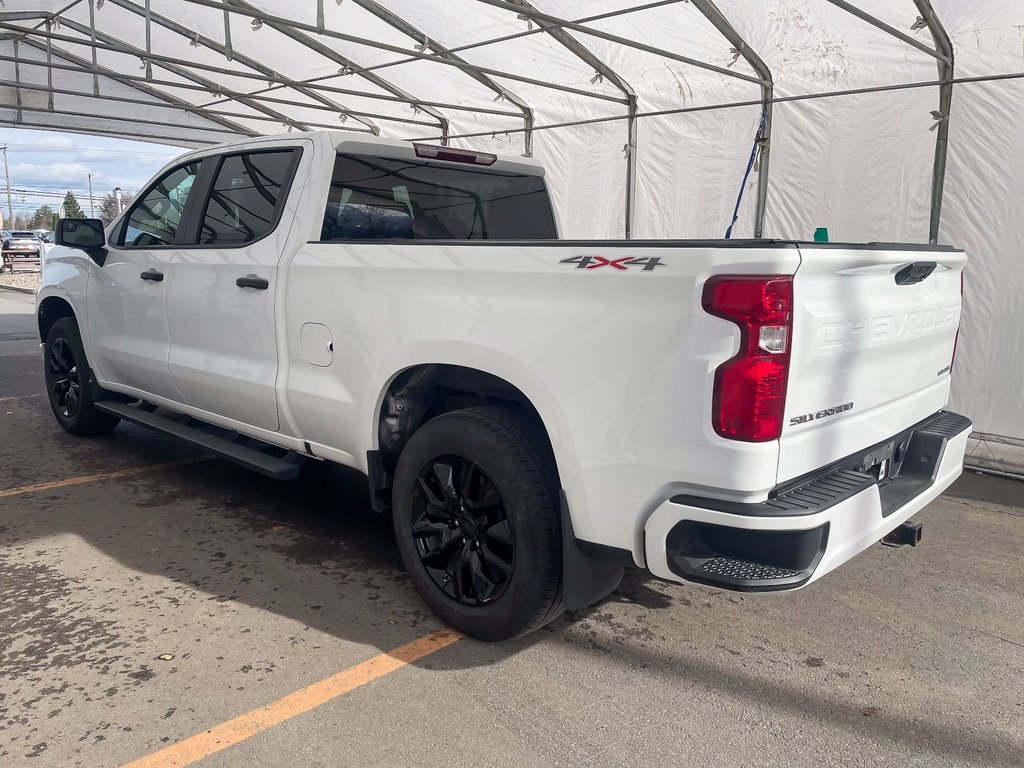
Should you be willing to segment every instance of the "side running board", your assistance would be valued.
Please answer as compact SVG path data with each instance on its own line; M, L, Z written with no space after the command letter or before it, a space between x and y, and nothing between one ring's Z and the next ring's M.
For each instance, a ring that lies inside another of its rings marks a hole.
M225 429L178 414L160 415L147 403L129 404L111 400L104 400L94 403L97 409L147 428L159 431L215 453L220 457L276 480L288 480L298 477L300 468L309 459L297 453L265 444Z

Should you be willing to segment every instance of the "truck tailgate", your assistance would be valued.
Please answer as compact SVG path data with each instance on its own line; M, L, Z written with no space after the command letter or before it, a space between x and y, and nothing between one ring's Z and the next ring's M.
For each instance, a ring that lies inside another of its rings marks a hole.
M801 262L794 280L794 313L791 363L783 433L780 441L779 478L780 484L884 440L940 410L946 404L954 346L960 318L961 274L966 258L962 251L923 247L919 250L878 247L856 248L800 246Z

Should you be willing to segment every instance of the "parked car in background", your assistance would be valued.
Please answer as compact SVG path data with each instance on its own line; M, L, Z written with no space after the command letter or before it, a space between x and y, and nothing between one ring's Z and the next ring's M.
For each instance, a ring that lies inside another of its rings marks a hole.
M43 241L32 231L23 230L19 231L10 231L2 240L2 264L0 264L0 272L4 269L13 272L16 266L27 265L36 265L40 264L43 247Z
M54 235L52 231L43 229L38 229L40 230L35 230L35 234L42 243L47 244L54 244Z

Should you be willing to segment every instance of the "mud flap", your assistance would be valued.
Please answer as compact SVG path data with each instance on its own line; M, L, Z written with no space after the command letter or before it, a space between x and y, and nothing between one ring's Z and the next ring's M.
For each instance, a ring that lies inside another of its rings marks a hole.
M588 606L601 600L613 591L621 582L625 566L620 562L614 560L592 557L581 551L575 537L565 491L560 490L560 501L562 536L563 573L562 580L563 603L566 610L574 610Z

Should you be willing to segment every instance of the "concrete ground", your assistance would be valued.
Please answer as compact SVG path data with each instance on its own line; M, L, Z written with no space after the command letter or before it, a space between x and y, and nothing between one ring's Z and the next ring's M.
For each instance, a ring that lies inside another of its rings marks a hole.
M464 639L392 672L358 678L367 682L301 714L309 690L283 700L276 723L261 707L439 629L403 573L387 519L369 511L363 477L321 465L291 484L278 484L126 424L107 439L76 439L59 430L43 395L40 353L33 335L32 297L0 291L0 766L119 766L167 748L135 766L437 766L1024 766L1024 483L968 474L916 519L926 523L923 545L917 549L876 547L806 590L784 595L751 596L668 585L631 570L614 596L517 642L495 645ZM63 482L181 459L198 461L131 474ZM207 742L178 742L211 729ZM248 721L215 727L257 709ZM217 751L226 733L240 743Z

